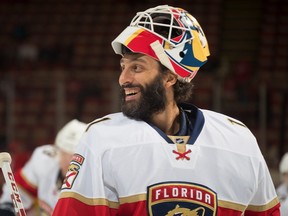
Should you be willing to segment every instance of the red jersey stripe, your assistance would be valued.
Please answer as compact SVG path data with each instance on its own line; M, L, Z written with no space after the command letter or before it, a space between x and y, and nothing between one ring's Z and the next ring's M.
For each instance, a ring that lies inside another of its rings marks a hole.
M15 180L17 184L20 188L24 190L34 197L37 197L37 187L32 184L26 180L26 179L23 175L21 171L22 170L20 170L16 172L14 178L15 176Z

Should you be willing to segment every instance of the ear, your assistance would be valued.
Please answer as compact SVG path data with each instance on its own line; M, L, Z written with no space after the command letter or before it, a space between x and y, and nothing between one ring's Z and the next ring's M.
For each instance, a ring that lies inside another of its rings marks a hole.
M173 86L177 81L177 77L174 73L170 72L168 73L167 73L165 81L165 84L164 84L166 88Z

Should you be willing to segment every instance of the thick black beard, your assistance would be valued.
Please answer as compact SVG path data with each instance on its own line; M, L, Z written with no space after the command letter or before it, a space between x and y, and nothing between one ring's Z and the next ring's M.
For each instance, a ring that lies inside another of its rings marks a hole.
M154 81L145 87L138 85L130 85L122 86L121 89L121 107L123 114L129 118L137 120L142 120L150 123L152 115L160 112L164 110L165 109L167 100L164 87L162 83L162 78L161 74L156 77ZM141 96L139 100L140 101L125 101L125 94L124 87L139 87L141 92Z

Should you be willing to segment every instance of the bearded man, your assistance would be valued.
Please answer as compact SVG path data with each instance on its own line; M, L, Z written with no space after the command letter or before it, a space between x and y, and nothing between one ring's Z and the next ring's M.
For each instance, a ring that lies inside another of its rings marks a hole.
M209 53L207 40L197 20L185 10L167 5L161 5L142 12L138 12L129 25L112 43L113 50L122 56L120 61L121 71L119 78L119 84L121 88L122 112L108 115L91 123L81 140L75 157L67 174L58 203L54 212L55 216L69 215L134 216L168 215L177 209L176 215L184 215L181 210L199 215L238 216L246 215L253 216L268 215L279 216L279 202L267 166L254 137L248 128L240 121L218 113L198 108L191 104L182 104L190 100L193 85L191 81L201 67L207 60Z

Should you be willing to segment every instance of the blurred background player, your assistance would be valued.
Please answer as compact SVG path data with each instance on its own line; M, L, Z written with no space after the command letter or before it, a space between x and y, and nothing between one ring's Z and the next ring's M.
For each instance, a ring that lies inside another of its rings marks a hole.
M69 122L56 134L55 145L45 145L35 148L31 157L21 170L15 173L15 179L21 193L21 197L28 216L32 215L35 216L40 215L42 216L51 215L58 198L59 191L68 167L73 155L75 147L78 143L86 127L86 124L75 119ZM11 216L15 215L9 192L7 186L3 185L3 193L0 202L0 216Z
M279 201L266 163L255 138L249 129L241 122L228 116L211 111L198 108L192 104L187 104L191 98L193 86L192 80L201 66L205 64L210 53L205 35L196 19L184 9L161 5L137 13L129 25L112 43L113 50L122 56L120 63L121 71L118 82L121 88L121 105L122 113L115 113L96 120L89 125L76 149L77 155L70 165L63 184L59 200L53 212L55 216L97 215L114 216L181 215L185 212L190 215L246 216L279 216Z
M288 215L288 152L286 153L285 153L281 159L279 166L280 176L281 174L280 178L282 183L277 187L277 191L276 189L281 205L281 215L285 216Z

